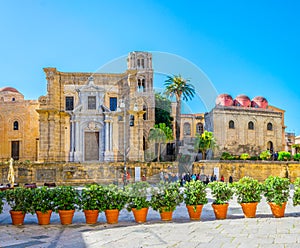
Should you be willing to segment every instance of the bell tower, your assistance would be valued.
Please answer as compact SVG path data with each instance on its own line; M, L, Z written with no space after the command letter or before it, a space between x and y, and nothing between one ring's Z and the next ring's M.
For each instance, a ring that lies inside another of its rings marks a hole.
M129 53L127 60L127 65L128 79L130 87L130 103L131 109L135 109L134 110L131 115L133 125L132 125L130 129L133 135L130 138L133 145L130 149L129 157L133 160L139 161L143 161L144 155L144 151L148 146L147 142L148 138L149 130L154 126L155 122L155 96L153 86L153 77L152 58L152 54L148 52L135 51Z

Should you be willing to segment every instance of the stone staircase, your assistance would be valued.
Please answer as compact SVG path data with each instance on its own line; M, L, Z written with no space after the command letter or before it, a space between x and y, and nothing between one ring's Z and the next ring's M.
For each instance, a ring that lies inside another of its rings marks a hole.
M194 149L194 139L192 138L184 138L181 146L179 146L179 154L181 154L179 158L178 157L179 167L179 172L180 174L185 173L192 173L193 168L192 167L194 162L197 155L197 154Z

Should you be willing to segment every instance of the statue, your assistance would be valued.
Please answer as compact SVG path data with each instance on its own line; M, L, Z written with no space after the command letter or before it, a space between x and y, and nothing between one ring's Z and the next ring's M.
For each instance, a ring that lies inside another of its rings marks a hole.
M13 161L14 161L12 157L10 160L10 162L9 167L7 180L8 180L12 188L14 187L15 176L14 175Z

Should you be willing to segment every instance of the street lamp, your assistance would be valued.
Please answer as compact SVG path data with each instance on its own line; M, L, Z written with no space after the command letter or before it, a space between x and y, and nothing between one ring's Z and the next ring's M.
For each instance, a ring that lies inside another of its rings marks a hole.
M122 113L124 120L124 128L123 126L124 132L124 139L123 143L124 147L123 149L124 153L123 155L124 165L124 175L123 173L124 187L127 183L127 177L126 152L127 141L126 138L126 124L127 126L126 119L126 113L127 115L125 100L123 99L124 100L120 100L120 102L119 106L116 111L117 113L121 113L123 110L123 115ZM140 112L138 109L138 105L139 104L135 103L132 111L128 110L129 114L138 114L138 119L140 119L139 118L140 114L144 114L146 112L142 110ZM138 149L138 161L139 159L139 154L140 147L140 142L139 140ZM138 136L139 134L139 120L138 121ZM140 138L139 136L138 141Z
M123 99L124 100L120 100L120 105L117 109L117 113L118 112L120 113L123 109L123 113L124 129L124 133L123 146L124 144L123 150L124 168L123 181L124 179L124 187L126 186L127 182L127 173L126 156L126 111L125 100Z

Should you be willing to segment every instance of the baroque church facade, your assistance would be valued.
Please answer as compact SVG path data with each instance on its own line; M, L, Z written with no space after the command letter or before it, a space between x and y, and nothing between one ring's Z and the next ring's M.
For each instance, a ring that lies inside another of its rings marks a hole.
M129 160L144 161L144 152L147 146L147 137L150 129L155 123L155 100L153 86L152 54L145 52L130 52L127 61L127 69L124 73L116 74L90 73L79 73L61 72L54 68L44 68L47 81L47 95L39 98L40 107L37 111L39 115L40 136L39 161L68 161L72 162L107 161L122 161L125 157Z

